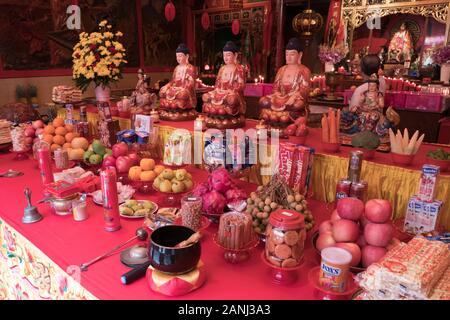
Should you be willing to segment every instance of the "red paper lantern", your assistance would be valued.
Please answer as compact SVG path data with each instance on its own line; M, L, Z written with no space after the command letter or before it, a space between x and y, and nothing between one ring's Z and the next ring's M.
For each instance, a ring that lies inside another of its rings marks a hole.
M174 20L175 18L176 13L176 9L174 5L170 0L166 5L165 8L165 16L167 20L168 21L170 22Z
M204 30L207 30L209 28L210 24L210 18L208 13L206 12L208 11L204 11L201 18L201 24Z
M234 19L232 22L232 27L231 25L232 32L235 36L236 35L239 33L240 29L240 21L238 19Z

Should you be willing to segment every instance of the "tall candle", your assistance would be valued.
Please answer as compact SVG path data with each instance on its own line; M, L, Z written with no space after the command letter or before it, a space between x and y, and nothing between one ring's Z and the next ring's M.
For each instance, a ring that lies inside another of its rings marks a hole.
M44 186L50 183L54 182L53 171L52 173L51 155L51 151L49 146L43 144L37 151L37 155L40 171L42 182Z
M118 230L121 228L119 209L117 186L117 176L115 168L109 167L100 172L102 194L103 198L103 210L105 225L105 230L110 232Z

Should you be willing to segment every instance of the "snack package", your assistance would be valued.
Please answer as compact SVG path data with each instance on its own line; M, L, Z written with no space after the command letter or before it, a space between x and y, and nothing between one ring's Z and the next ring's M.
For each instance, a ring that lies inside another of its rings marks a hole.
M440 282L450 265L450 252L447 245L439 241L430 241L419 237L415 237L407 244L398 245L389 251L380 261L369 266L367 270L357 275L357 282L369 295L378 299L429 299L433 297L433 293L436 288L440 291L445 285Z
M119 120L115 120L105 121L102 120L98 121L98 132L100 139L102 142L107 148L111 148L117 141L117 134L120 130L120 127Z
M164 153L164 158L163 163L167 165L177 165L190 164L192 163L191 150L191 136L188 132L186 134L174 131L170 136L165 146Z
M441 169L437 166L424 164L422 168L422 172L419 184L419 188L417 196L420 200L425 201L432 202L434 199L437 187L437 181L440 170Z
M293 191L298 191L303 194L306 194L309 184L312 166L312 157L315 150L304 146L286 142L280 144L279 150L278 165L280 175L287 181L289 186L295 190Z

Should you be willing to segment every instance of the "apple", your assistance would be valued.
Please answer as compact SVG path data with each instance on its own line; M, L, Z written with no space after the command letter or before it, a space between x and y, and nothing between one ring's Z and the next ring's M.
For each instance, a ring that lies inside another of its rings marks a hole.
M364 204L360 199L348 197L347 198L343 198L338 200L336 209L338 213L341 218L346 219L357 221L359 220L361 216L364 212Z
M39 135L44 133L44 129L42 128L38 128L37 130L36 128L35 135L38 136L39 136Z
M34 130L32 126L28 126L25 130L24 132L26 137L34 137L35 135L35 128Z
M116 158L116 164L117 172L120 173L127 173L131 167L132 165L132 160L127 156L120 156Z
M330 220L334 222L335 221L340 220L341 218L338 213L336 209L332 212L332 213L330 217Z
M45 125L42 120L37 120L32 122L32 127L36 130L40 128L44 128Z
M129 154L128 155L128 156L131 160L132 166L138 166L140 161L140 158L137 153L133 152Z
M354 221L346 219L341 219L334 222L333 223L332 233L334 238L336 242L356 242L359 236L359 230L358 226Z
M332 232L332 227L333 225L331 220L326 220L321 223L319 227L319 234L330 232Z
M334 246L344 249L349 252L352 256L352 259L350 263L350 266L358 266L361 260L361 251L360 247L356 244L351 242L345 242L341 243L338 243Z
M316 248L320 251L325 248L333 246L337 243L336 242L333 237L331 233L326 233L319 235L319 236L316 242Z
M284 123L290 122L289 121L289 117L284 115L280 117L280 121Z
M126 156L128 153L128 146L126 143L122 142L116 144L114 144L112 148L112 152L114 157L117 158L121 156Z
M365 239L363 234L360 234L360 235L356 243L356 244L362 248L363 247L367 245L367 243Z
M295 122L298 125L305 125L306 127L306 117L300 117L296 119Z
M297 128L297 125L293 124L292 124L288 126L287 126L285 130L285 133L290 136L296 135L295 134Z
M102 164L103 168L111 167L115 167L116 165L116 158L113 157L115 156L109 155L103 159L103 163Z
M382 224L372 223L368 223L364 229L364 236L366 241L369 245L381 247L386 247L392 239L393 235L393 229L392 225L388 223Z
M368 267L373 263L375 263L379 261L383 258L387 251L386 248L368 245L364 247L363 247L361 252L362 258L362 263L363 267L367 268Z
M276 114L272 114L271 116L270 114L270 121L273 122L278 122L279 120L278 116Z
M360 224L360 225L362 228L363 231L365 227L369 222L370 224L370 222L365 216L365 214L363 214L360 218L359 220Z
M367 202L365 206L365 216L370 222L379 223L385 223L391 218L392 212L392 207L389 201L382 199L372 199Z

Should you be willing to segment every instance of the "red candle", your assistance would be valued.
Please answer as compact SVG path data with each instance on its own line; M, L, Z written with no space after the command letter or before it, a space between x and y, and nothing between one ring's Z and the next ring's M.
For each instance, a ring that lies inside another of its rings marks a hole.
M46 145L42 145L37 151L37 155L40 171L42 182L44 186L50 183L54 182L54 180L51 161L51 152L50 147Z
M115 168L109 167L100 172L101 184L103 199L103 210L105 225L105 230L110 232L118 230L121 228L119 210L118 203L117 180L117 176Z
M398 91L403 91L404 85L404 81L403 79L399 79L398 87Z

